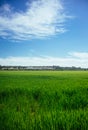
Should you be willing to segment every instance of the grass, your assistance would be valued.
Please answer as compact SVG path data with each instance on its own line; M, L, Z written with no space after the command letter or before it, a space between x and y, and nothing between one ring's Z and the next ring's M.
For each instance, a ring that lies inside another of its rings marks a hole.
M88 72L86 71L0 71L0 130L88 130Z

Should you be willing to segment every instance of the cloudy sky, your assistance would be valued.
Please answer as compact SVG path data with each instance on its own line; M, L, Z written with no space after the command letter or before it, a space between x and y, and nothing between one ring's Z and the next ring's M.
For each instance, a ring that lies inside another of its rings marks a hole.
M16 0L0 0L0 65L34 65L52 65L67 66L88 67L88 0Z

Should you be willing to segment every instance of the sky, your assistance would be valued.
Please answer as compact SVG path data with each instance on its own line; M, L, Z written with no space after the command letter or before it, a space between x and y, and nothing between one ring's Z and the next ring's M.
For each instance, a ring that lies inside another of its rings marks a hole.
M15 66L13 65L32 66L50 66L54 65L71 67L72 66L87 68L88 68L88 0L0 0L0 65L8 65Z

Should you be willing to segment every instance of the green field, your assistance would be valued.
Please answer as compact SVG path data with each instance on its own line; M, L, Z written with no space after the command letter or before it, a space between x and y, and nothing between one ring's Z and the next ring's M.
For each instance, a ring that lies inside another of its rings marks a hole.
M88 72L86 71L33 71L0 71L0 130L88 130Z

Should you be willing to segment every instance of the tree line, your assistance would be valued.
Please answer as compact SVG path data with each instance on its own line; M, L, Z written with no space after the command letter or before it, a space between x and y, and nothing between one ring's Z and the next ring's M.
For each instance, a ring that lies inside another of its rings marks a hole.
M88 69L88 68L84 68L72 66L73 67L68 67L54 66L56 65L50 66L4 66L0 65L0 70L56 70L60 71L69 70L75 70L75 71L79 70L79 71L83 70L87 71Z

